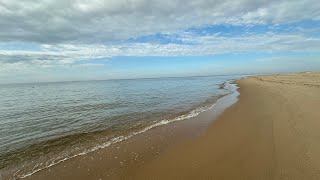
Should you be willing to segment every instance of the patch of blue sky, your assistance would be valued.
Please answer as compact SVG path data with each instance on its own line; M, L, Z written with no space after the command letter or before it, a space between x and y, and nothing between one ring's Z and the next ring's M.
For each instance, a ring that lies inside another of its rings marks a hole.
M243 67L255 63L257 59L265 58L265 53L254 53L250 54L246 53L236 54L228 53L224 54L205 56L185 56L163 57L151 56L139 57L121 56L115 57L111 59L107 62L108 65L104 67L108 72L129 72L133 75L140 75L138 76L134 76L131 78L140 77L165 77L192 76L213 75L234 74L238 74L239 72L231 70L227 72L224 72L225 68L229 66L232 67Z
M191 28L186 30L185 32L187 32L198 35L212 35L216 34L220 36L232 37L235 36L244 36L250 34L255 34L276 33L288 33L299 32L303 29L305 30L312 29L318 29L320 26L320 21L310 20L306 21L303 21L290 23L271 25L273 24L261 24L239 25L228 25L224 24L216 25L211 25L198 28Z
M41 46L37 43L25 42L1 42L0 45L0 50L9 50L7 51L13 50L30 51L39 51L41 50Z
M221 65L225 66L230 65L234 66L239 65L249 64L256 61L260 59L269 59L277 57L296 58L301 58L305 57L310 58L315 57L319 57L320 53L314 53L298 52L294 53L288 52L275 53L257 52L253 52L251 53L229 53L212 55L202 56L180 56L168 57L150 56L140 57L124 56L120 56L109 59L105 62L109 64L114 68L129 69L143 69L147 67L156 69L169 66L173 67L180 66L178 67L184 66L192 68L196 68L198 66L205 66L209 64Z
M296 22L281 24L261 24L239 25L226 25L228 24L210 25L201 27L191 28L175 33L157 33L152 35L148 35L130 39L126 42L135 43L145 43L168 44L190 44L190 42L186 42L181 40L181 34L187 33L196 36L208 36L212 35L226 37L235 37L252 35L257 34L265 34L267 33L280 34L301 33L308 37L320 37L320 21L313 20L304 21Z
M98 58L88 59L89 58L80 60L74 62L73 64L78 65L91 63L89 64L105 64L111 59L109 58Z
M208 64L215 64L220 65L232 64L234 65L239 63L240 64L244 62L248 62L253 61L262 57L271 56L271 54L263 53L249 53L251 54L245 53L228 53L224 54L213 55L203 56L177 56L171 57L147 56L143 57L121 56L115 57L106 62L111 64L113 68L134 69L153 68L157 69L163 67L173 67L182 66L191 68L195 68L199 66L205 66Z
M135 38L131 38L127 40L127 42L132 43L147 43L164 44L184 44L184 42L179 39L179 34L171 34L159 33L155 33L157 34L143 36Z
M289 23L279 24L264 24L232 25L224 24L201 26L203 27L196 27L178 31L174 33L161 33L161 32L133 38L128 39L123 43L143 43L166 44L179 44L192 45L191 42L182 41L181 37L184 33L188 33L189 35L200 36L208 36L212 35L226 37L235 37L252 35L257 34L264 34L269 33L280 34L301 33L307 37L320 37L320 20L307 20L305 21L293 22Z

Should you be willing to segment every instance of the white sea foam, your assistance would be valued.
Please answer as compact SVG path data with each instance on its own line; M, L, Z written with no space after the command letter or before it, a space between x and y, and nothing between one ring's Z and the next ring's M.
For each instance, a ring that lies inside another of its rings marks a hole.
M188 119L192 118L209 109L213 107L216 104L214 104L211 106L200 107L186 114L178 116L172 119L164 119L143 129L139 131L133 132L126 136L120 136L113 138L110 140L102 144L100 144L92 148L71 156L65 157L59 157L55 159L48 162L43 166L43 163L35 165L33 169L28 173L17 176L19 175L17 175L20 170L19 170L15 173L13 178L25 178L34 174L44 169L46 169L72 158L83 155L85 155L88 153L95 151L99 149L105 148L111 145L128 139L136 135L140 134L156 127L168 124L174 122Z

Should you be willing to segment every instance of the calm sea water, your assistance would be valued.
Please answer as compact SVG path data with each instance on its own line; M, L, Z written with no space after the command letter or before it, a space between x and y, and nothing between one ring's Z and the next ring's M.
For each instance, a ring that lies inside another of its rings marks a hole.
M22 177L75 156L95 150L126 139L154 127L174 121L186 119L194 116L212 106L218 98L231 92L227 88L223 88L223 83L241 77L239 76L214 76L208 77L168 78L123 80L90 81L82 82L40 83L0 85L0 176L14 175L16 177Z

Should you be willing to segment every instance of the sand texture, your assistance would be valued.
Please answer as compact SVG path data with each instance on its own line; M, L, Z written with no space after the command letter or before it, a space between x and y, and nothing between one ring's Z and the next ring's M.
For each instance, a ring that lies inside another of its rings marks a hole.
M256 179L320 179L320 73L301 73L297 74L258 76L243 79L235 82L239 85L240 98L238 102L229 108L211 125L204 135L173 147L151 161L128 174L127 178L144 179Z

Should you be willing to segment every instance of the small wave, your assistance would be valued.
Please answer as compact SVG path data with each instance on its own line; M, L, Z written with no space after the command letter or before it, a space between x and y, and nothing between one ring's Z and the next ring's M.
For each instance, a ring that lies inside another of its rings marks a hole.
M219 89L226 89L226 88L229 83L227 82L225 82L219 85Z
M136 135L140 134L156 127L168 124L173 122L185 120L195 117L200 114L200 113L212 108L215 104L215 102L213 105L209 106L200 107L196 109L189 112L189 113L178 116L172 119L164 119L151 125L146 127L141 130L133 132L125 136L120 136L113 138L110 140L102 144L100 144L92 148L68 157L61 157L61 156L55 159L45 163L41 163L36 165L30 172L25 174L19 175L17 174L21 171L19 170L15 172L13 177L14 179L19 178L25 178L34 174L40 171L51 167L67 160L70 159L74 158L78 156L85 155L91 152L95 151L99 149L105 148L111 145L128 139Z

